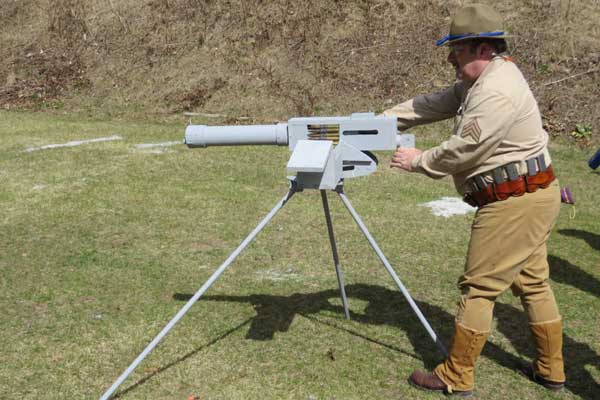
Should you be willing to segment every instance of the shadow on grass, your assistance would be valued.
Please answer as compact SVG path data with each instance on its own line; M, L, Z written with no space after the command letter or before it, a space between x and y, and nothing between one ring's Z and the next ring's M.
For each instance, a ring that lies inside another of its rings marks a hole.
M162 367L159 368L143 378L139 380L132 385L110 397L112 398L119 398L143 384L155 376L184 361L201 351L215 344L219 341L225 338L246 325L253 319L251 317L240 324L212 340L206 344L192 351Z
M343 306L333 305L329 300L339 297L339 291L333 289L315 293L295 294L288 296L255 295L245 296L205 296L203 300L214 301L239 302L252 304L257 314L250 325L246 338L254 340L271 340L276 332L287 332L296 315L300 315L311 320L343 331L371 342L402 353L422 361L427 369L432 370L442 359L437 348L400 292L379 286L362 284L346 285L346 293L349 298L362 300L368 302L363 313L350 312L351 320L366 324L394 326L405 331L415 353L401 349L397 346L352 330L343 321ZM444 343L449 343L454 331L454 316L439 307L420 301L415 301L430 324ZM482 354L513 370L519 363L519 358L488 342ZM324 311L337 312L340 316L339 322L316 314ZM190 299L191 295L176 295L176 299L184 301Z
M400 292L379 286L363 284L354 284L346 286L346 293L349 298L366 301L367 305L362 313L351 312L351 319L361 323L393 326L405 331L411 343L414 353L351 329L344 321L343 309L341 305L331 304L330 299L339 298L339 291L335 289L312 293L295 293L289 296L261 295L237 296L218 295L201 297L205 301L219 301L249 303L255 308L257 315L251 319L246 338L253 340L272 340L276 332L287 332L294 318L299 315L318 323L337 329L409 356L423 361L425 368L431 371L441 360L437 348ZM508 352L493 342L487 342L481 354L517 374L517 369L523 362L522 354L529 358L534 357L535 348L529 333L527 319L523 311L510 305L497 303L495 310L499 330L509 339L520 355L516 355ZM600 368L600 358L589 345L574 340L565 335L564 342L565 361L568 380L566 388L585 399L592 399L599 389L590 373L584 369L587 365ZM437 306L417 301L419 307L431 325L444 342L448 344L454 329L454 316ZM319 314L324 311L338 313L340 317L337 321ZM175 294L174 299L187 302L192 296L187 294ZM168 365L175 365L179 360ZM523 377L523 383L528 384Z
M568 261L558 257L550 255L548 256L548 260L550 267L550 276L552 280L565 284L567 284L598 297L600 297L600 280L593 275L572 264Z
M593 233L585 231L574 229L562 229L557 232L566 236L576 237L577 238L582 239L588 243L588 245L596 250L600 251L600 235Z
M565 362L566 388L583 399L598 399L600 395L600 387L585 366L600 370L600 356L588 344L579 342L564 334L563 339L563 351ZM535 355L535 347L531 335L524 332L524 327L528 326L528 321L525 314L513 306L501 303L496 303L495 310L495 315L498 321L498 330L507 337L518 352L532 359Z
M414 348L419 354L408 352L391 343L386 343L378 339L369 337L352 329L346 324L342 305L333 304L330 300L340 298L340 290L334 289L313 293L295 293L289 296L261 295L237 296L218 295L201 297L205 301L218 301L247 303L252 305L256 312L246 335L247 340L272 340L276 332L287 332L296 316L299 315L318 323L324 324L417 359L422 359L426 364L435 366L441 359L439 351L400 292L373 285L356 284L346 286L347 297L368 302L363 314L350 310L350 316L353 321L375 325L384 325L397 326L406 332ZM454 318L440 308L421 302L417 302L419 307L440 338L446 343L452 334L452 329L448 329L449 323ZM326 317L315 315L327 310L340 316L338 321ZM188 301L192 296L187 294L175 294L174 299L182 301Z

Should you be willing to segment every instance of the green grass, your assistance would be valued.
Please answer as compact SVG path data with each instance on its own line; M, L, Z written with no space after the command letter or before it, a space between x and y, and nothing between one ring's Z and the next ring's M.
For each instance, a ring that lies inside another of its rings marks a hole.
M185 122L94 121L41 114L0 112L0 295L2 339L0 354L0 399L99 398L251 230L287 191L285 165L290 153L283 147L238 147L191 150L180 144L158 154L135 145L181 140ZM307 191L297 194L118 390L122 399L185 399L192 394L204 399L435 399L441 396L416 391L405 382L414 368L431 368L441 360L437 350L338 199L330 193L330 206L352 314L350 322L343 317L319 193ZM531 359L533 350L519 301L506 293L496 307L495 327L477 367L477 396L488 399L592 399L600 394L600 317L597 311L600 306L600 175L586 167L587 153L563 143L552 143L552 153L561 184L570 186L578 203L576 218L569 218L571 208L565 205L549 246L553 285L564 319L568 388L557 396L525 381L512 368L520 359ZM391 171L387 166L390 153L380 153L381 166L373 176L347 181L346 193L435 330L448 344L458 293L455 283L462 270L472 215L438 218L417 204L455 194L450 180L434 182L418 175ZM120 134L123 140L28 152L25 148ZM419 130L420 142L430 146L441 138L427 130Z

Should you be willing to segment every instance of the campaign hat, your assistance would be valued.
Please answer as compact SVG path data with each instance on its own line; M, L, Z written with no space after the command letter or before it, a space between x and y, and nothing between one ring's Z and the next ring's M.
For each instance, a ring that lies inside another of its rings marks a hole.
M469 39L478 38L503 39L507 37L502 18L498 12L488 5L480 4L471 4L462 8L453 16L450 27L449 34L435 42L437 46L442 46Z

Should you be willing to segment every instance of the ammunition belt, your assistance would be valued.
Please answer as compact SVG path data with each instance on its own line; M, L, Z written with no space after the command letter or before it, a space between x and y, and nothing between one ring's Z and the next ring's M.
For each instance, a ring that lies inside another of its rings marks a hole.
M555 179L555 175L551 166L544 166L543 157L540 161L539 156L537 160L541 168L537 172L531 173L532 169L528 174L516 176L509 176L509 180L501 179L495 179L490 183L486 182L481 176L474 177L472 181L474 187L477 187L479 190L466 194L463 198L464 201L474 207L480 207L498 201L502 201L514 196L520 196L526 193L536 192L539 188L543 189L549 186ZM510 165L501 168L510 167Z

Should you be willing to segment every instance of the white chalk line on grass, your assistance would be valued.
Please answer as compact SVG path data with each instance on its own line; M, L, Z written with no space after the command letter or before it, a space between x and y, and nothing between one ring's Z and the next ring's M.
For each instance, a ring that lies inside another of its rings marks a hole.
M168 149L170 147L183 144L183 141L167 141L169 142L153 143L144 143L135 145L135 148L145 153L160 154L168 152L172 152L172 150Z
M73 147L89 143L103 142L108 141L122 140L122 137L116 135L112 135L114 136L98 138L93 139L76 141L72 141L60 144L51 144L38 147L31 147L26 149L25 152L30 152L43 150L56 148L69 147Z
M459 198L453 197L442 197L441 199L421 204L420 205L431 209L433 214L437 216L441 216L447 218L456 215L464 215L471 212L475 212L476 208L472 207L463 201Z
M31 147L24 150L26 152L30 152L56 148L73 147L85 144L109 141L122 140L122 136L114 135L113 136L84 140L74 141L58 144L51 144L38 147ZM153 143L143 143L135 145L135 148L139 150L144 150L153 153L162 153L166 148L182 144L182 141L165 141L167 142Z
M134 145L138 149L144 149L157 148L168 147L178 145L184 143L181 141L167 141L169 142L155 143L146 143Z

